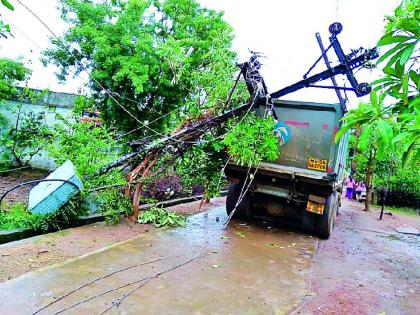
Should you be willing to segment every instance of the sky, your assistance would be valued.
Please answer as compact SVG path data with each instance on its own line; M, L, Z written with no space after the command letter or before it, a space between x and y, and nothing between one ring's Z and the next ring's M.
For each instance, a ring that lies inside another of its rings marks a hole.
M316 31L321 34L325 46L328 46L328 26L332 23L338 21L343 24L343 31L338 37L345 53L349 53L351 48L374 47L383 32L385 21L384 16L391 13L400 0L260 0L197 0L205 7L225 12L224 19L233 26L235 36L233 48L237 53L240 61L249 59L249 50L261 52L264 56L261 60L263 66L261 71L270 92L274 92L299 80L320 55L320 50L315 37ZM44 67L39 60L43 50L50 47L48 30L15 0L9 0L15 7L13 13L1 8L0 15L11 27L14 37L6 40L0 40L0 57L21 58L34 73L28 83L30 87L42 89L47 88L53 91L72 93L83 93L89 74L85 73L76 78L70 78L64 83L59 83L54 74L57 69L51 65ZM20 0L39 16L56 34L61 35L68 27L61 19L57 0ZM308 88L286 96L284 99L319 102L337 102L337 98L333 90ZM370 82L378 77L381 72L362 69L356 75L359 82ZM352 93L348 93L351 108L357 106L358 100ZM344 84L344 77L340 76L336 78L340 86ZM321 63L314 71L326 69ZM332 52L330 59L335 60ZM325 81L325 86L331 83Z

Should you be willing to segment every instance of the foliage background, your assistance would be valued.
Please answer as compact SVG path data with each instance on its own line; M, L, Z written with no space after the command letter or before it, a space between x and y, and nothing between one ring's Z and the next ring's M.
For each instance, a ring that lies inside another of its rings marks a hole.
M76 0L61 0L62 18L71 25L70 29L60 38L51 39L55 48L46 51L44 61L54 63L61 69L57 76L63 80L72 73L76 75L86 69L90 74L90 87L94 104L100 109L108 126L116 126L119 130L128 131L139 128L129 135L134 137L149 135L158 136L160 132L169 129L188 116L198 115L203 108L221 108L230 88L235 70L234 60L235 54L231 49L232 29L222 18L222 14L215 11L203 8L195 0L133 0L127 1L105 0L96 2Z

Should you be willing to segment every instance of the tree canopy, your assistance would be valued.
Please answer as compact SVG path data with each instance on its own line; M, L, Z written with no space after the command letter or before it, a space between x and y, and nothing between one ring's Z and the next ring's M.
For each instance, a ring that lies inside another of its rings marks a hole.
M26 68L21 62L12 60L7 58L0 58L0 102L8 98L17 92L16 86L17 82L26 80L31 72L31 71Z
M136 135L152 134L150 128L159 132L166 129L171 122L176 121L187 114L196 116L202 108L220 108L228 93L235 70L234 62L235 54L230 48L233 37L232 29L222 18L222 13L201 7L195 0L131 0L127 1L115 0L87 1L83 0L61 0L62 18L70 24L68 31L61 37L51 39L54 47L44 53L44 62L53 62L61 68L58 76L62 81L70 74L77 74L86 70L90 73L89 84L95 104L102 112L103 117L107 123L125 131L144 126Z
M31 71L24 67L23 63L19 61L15 61L7 58L0 58L0 103L7 99L12 95L17 92L16 86L17 82L26 80L31 72ZM10 32L10 27L2 20L0 14L0 40L5 39ZM8 0L0 0L0 7L1 9L5 8L9 10L15 10Z

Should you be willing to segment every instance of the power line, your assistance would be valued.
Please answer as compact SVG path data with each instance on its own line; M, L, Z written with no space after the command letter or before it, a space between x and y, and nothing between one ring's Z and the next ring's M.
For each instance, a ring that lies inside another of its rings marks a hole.
M52 35L57 38L58 36L51 30L47 24L43 22L43 20L28 7L19 0L16 0L16 1L32 14L45 28L47 28Z
M9 25L11 25L13 29L14 29L19 33L26 39L36 46L40 51L43 51L45 49L43 48L31 38L28 36L11 22L6 18L3 16L2 15L2 19L6 21Z
M141 125L142 127L134 129L138 130L141 128L145 128L149 130L158 136L166 136L166 134L155 130L149 126L150 123L146 124L142 122L135 116L114 97L113 94L116 94L119 98L123 98L116 93L109 91L97 80L91 76L87 68L81 63L80 64L82 71L86 71L88 75L94 83L108 95L113 101L131 117ZM19 0L16 1L21 5L42 24L53 36L55 38L62 42L64 49L66 49L69 54L72 54L68 46L64 44L61 40L49 26L33 11ZM152 121L152 123L170 114L171 112L164 114ZM190 143L197 144L194 142L186 141L175 139L176 142L183 143ZM134 100L127 99L138 104L140 104ZM183 105L172 111L175 111L185 105ZM133 130L128 133L134 132Z

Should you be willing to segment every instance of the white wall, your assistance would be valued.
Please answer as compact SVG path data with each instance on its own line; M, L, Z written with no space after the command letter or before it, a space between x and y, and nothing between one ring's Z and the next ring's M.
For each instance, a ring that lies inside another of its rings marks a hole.
M45 123L52 128L55 124L59 123L56 119L56 115L59 114L64 117L70 117L76 95L72 94L50 92L40 101L35 103L23 102L12 100L8 100L6 106L0 106L0 111L6 119L6 125L0 126L0 134L2 129L7 128L7 125L14 124L16 120L16 112L18 107L22 105L22 113L29 112L31 111L36 113L43 112L45 113ZM50 170L54 170L57 166L52 158L49 157L46 150L41 150L40 153L32 158L30 165L35 168Z

